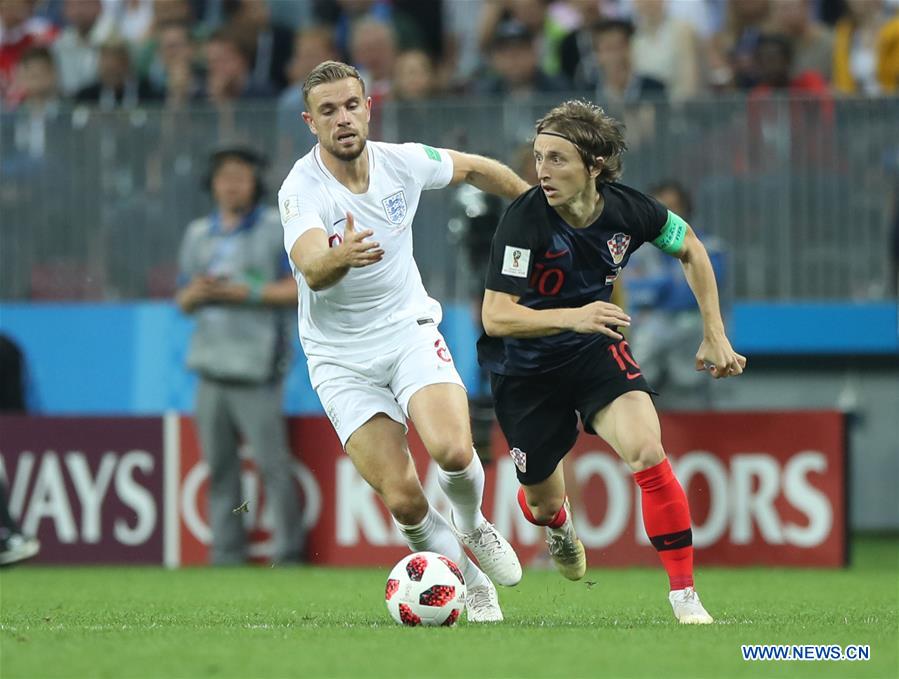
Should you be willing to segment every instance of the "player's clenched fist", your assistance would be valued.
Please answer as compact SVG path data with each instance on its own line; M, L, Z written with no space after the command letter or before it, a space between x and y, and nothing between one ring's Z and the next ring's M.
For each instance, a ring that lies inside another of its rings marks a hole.
M708 370L715 379L741 375L744 370L747 362L746 357L735 352L726 337L708 337L704 338L696 355L696 371Z
M621 308L614 304L601 301L596 301L577 309L572 310L571 329L581 334L604 334L612 338L619 340L624 338L620 334L612 330L610 326L630 326L630 318Z
M353 215L347 211L346 226L344 232L343 242L337 247L347 265L354 268L364 267L379 262L384 257L384 252L379 243L365 240L374 234L372 229L356 230Z

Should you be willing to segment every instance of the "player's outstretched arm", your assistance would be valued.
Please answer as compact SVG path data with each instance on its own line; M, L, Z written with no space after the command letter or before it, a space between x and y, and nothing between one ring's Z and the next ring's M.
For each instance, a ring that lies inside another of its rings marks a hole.
M720 378L741 374L746 365L746 358L734 351L726 335L720 309L718 290L713 268L706 249L691 228L687 227L682 247L674 254L681 261L687 281L698 303L703 320L704 337L696 356L696 370L703 370L707 368L713 377Z
M331 287L340 281L351 268L359 268L375 264L383 259L384 252L379 243L365 240L374 233L370 229L356 230L352 214L347 212L347 219L342 242L337 247L330 247L326 233L320 229L312 229L302 234L291 247L290 258L303 275L310 288L316 291Z
M466 182L485 192L501 196L510 199L516 198L531 187L526 182L507 166L495 160L482 156L464 153L452 150L447 150L448 155L452 158L454 166L452 184Z
M630 326L630 317L614 304L598 301L579 308L563 308L536 310L517 304L519 297L510 294L486 289L482 307L482 322L487 335L497 337L533 338L554 335L567 331L589 334L604 334L616 340L624 339L613 328L617 326Z

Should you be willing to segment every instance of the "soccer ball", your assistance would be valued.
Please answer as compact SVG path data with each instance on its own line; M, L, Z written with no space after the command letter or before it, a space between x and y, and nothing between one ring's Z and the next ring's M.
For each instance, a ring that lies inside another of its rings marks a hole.
M456 564L446 557L432 552L418 552L405 557L392 569L386 584L385 597L388 610L396 622L408 626L452 626L463 610L466 588L462 574Z

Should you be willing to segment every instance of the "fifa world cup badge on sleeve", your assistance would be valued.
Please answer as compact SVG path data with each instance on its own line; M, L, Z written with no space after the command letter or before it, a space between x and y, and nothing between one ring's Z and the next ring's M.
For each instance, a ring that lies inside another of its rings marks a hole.
M298 195L288 195L283 198L280 205L282 222L285 223L300 215L299 206L299 199Z
M512 246L506 246L504 254L503 263L502 274L523 278L526 278L528 274L530 250Z

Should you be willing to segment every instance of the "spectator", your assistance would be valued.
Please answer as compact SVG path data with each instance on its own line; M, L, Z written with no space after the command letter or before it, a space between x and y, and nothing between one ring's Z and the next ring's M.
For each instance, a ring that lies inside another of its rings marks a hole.
M869 96L881 94L891 94L899 91L899 16L887 14L883 0L847 0L849 13L838 21L835 30L833 76L835 89L842 94L861 94Z
M209 185L216 205L213 214L191 222L184 237L179 258L181 287L175 298L181 309L197 318L188 354L188 367L200 374L195 419L203 453L210 470L209 513L212 532L212 564L241 564L247 559L246 538L239 514L232 512L243 503L238 435L249 445L263 480L268 507L274 520L274 561L287 562L299 560L302 539L299 510L282 410L283 378L289 363L290 308L297 305L297 291L283 247L283 234L277 210L261 205L263 160L252 148L228 147L215 152L210 159Z
M16 343L6 335L0 334L0 414L11 413L19 414L26 412L25 393L25 367L24 354ZM40 544L37 539L24 536L17 522L12 518L9 508L6 484L0 481L0 566L4 566L34 557L40 551Z
M251 76L251 60L239 38L224 30L219 30L212 34L205 45L205 51L207 67L205 94L209 101L218 104L232 103L238 100L272 96L273 92L268 86L254 83Z
M25 394L26 370L25 357L17 342L7 335L0 333L0 414L21 414L27 411ZM5 496L0 506L6 507ZM7 520L2 525L7 526Z
M757 42L756 58L759 83L750 92L748 104L749 127L753 142L747 146L755 168L770 168L777 163L796 168L800 165L819 168L829 159L833 135L834 109L826 81L819 72L807 71L791 77L793 53L789 39L779 35L762 35ZM788 94L795 98L788 101L780 101L771 98L780 94ZM788 106L789 116L784 116Z
M534 34L525 25L513 20L499 24L490 46L490 56L491 72L475 84L476 91L489 94L510 94L518 96L528 96L541 93L563 91L569 88L563 79L547 75L539 66L539 56Z
M634 33L633 25L629 22L621 20L604 20L594 25L593 31L595 56L599 69L599 79L595 87L595 99L603 106L632 104L644 101L665 99L666 94L665 84L652 78L635 73L632 60L633 53L631 40Z
M333 26L336 46L339 52L347 59L352 59L352 37L356 24L366 19L389 24L394 37L394 41L397 49L427 48L424 28L418 25L410 16L396 8L391 0L323 0L316 3L316 18L320 23Z
M388 22L372 19L364 19L354 24L350 45L350 62L358 69L364 80L366 93L371 96L376 104L390 95L397 50L397 41L393 26Z
M398 39L398 51L405 51L419 49L430 55L435 64L441 62L446 56L444 21L444 6L453 0L432 0L425 2L418 0L392 0L394 28ZM469 2L462 5L469 4L468 10L477 16L477 11L472 9ZM407 36L405 32L409 28L413 28L413 34Z
M162 74L161 60L157 52L159 48L160 27L176 23L180 23L189 27L189 31L193 36L195 26L192 7L187 0L154 0L151 26L139 40L130 42L136 70L144 77L148 78L153 85L161 90L165 88L159 79ZM116 14L117 20L122 19L122 15ZM123 9L122 5L118 5L116 9Z
M20 103L20 111L26 111L29 118L54 116L58 113L60 99L59 95L57 71L53 57L49 49L45 47L32 47L22 55L19 63L16 81L22 92L22 99Z
M384 111L391 116L393 130L391 137L396 142L414 141L423 130L427 130L433 124L434 106L420 105L439 94L439 85L431 58L425 51L416 49L403 52L397 57L392 99L402 103ZM385 127L391 124L385 122Z
M628 296L629 310L634 318L631 340L635 353L639 353L642 372L660 392L657 400L660 409L705 409L711 406L710 381L694 369L694 347L698 346L703 336L703 321L694 297L684 277L678 260L654 248L644 248L634 257L623 278ZM725 258L722 243L698 229L693 222L692 198L685 187L675 180L666 180L651 189L651 195L663 205L689 223L705 245L720 289L725 290Z
M436 93L436 77L434 65L430 56L424 50L408 50L399 54L395 62L393 98L402 101L417 101L431 99Z
M14 188L16 196L24 206L47 191L47 187L64 185L71 180L68 152L72 131L62 115L55 64L48 47L32 47L21 56L16 74L16 86L21 92L20 103L11 115L4 116L0 128L8 131L0 142L0 186ZM28 243L55 241L52 231L58 227L49 213L38 220L31 219L26 211L17 218L16 199L11 204L4 201L0 190L0 218L8 241L26 249ZM31 254L8 268L13 271L23 270L31 265Z
M438 64L442 80L446 84L446 88L455 91L462 91L482 64L479 43L480 16L477 12L473 12L470 3L442 2L442 17L444 54L442 62Z
M179 104L198 97L202 89L201 80L194 63L194 46L188 23L177 21L157 25L156 32L158 47L154 60L149 69L149 80L156 89L164 92L166 101L171 104Z
M562 73L574 86L578 91L592 88L599 79L598 68L595 61L594 49L593 28L602 18L611 18L600 13L600 4L591 0L579 0L577 4L582 19L580 27L568 34L560 44L560 64Z
M814 17L812 3L808 0L778 0L772 4L769 23L770 32L787 36L792 41L793 53L793 77L805 71L814 71L820 73L829 82L831 78L833 62L833 35L830 29Z
M1 0L0 5L0 103L15 104L21 97L21 91L17 92L12 82L16 67L21 57L30 47L48 45L56 38L57 29L45 19L33 16L35 0Z
M68 24L53 44L51 49L56 62L59 75L59 86L64 95L73 96L80 90L97 81L100 45L113 37L113 26L111 21L102 17L102 4L100 0L66 0L63 7L66 20Z
M281 91L289 84L286 69L290 59L294 37L293 32L288 28L272 23L268 0L224 0L224 7L227 20L226 29L243 41L245 50L253 56L251 71L251 81L255 87L272 90L275 94Z
M177 5L182 5L182 0L119 0L112 2L107 1L107 10L102 18L111 20L114 26L114 35L133 46L139 46L150 38L157 15L166 20L172 20L171 14L182 11Z
M482 6L479 34L479 43L483 52L489 51L495 33L504 22L513 21L526 27L534 37L540 67L543 72L554 77L560 77L564 75L561 58L562 44L567 35L578 28L584 20L583 12L568 2L550 2L546 0L487 0Z
M303 155L316 143L316 139L300 116L305 106L302 93L302 86L308 74L321 62L338 59L332 30L322 26L300 29L295 35L293 55L287 69L290 85L280 96L277 104L278 136L276 165L286 173L298 157Z
M750 97L768 96L778 92L785 91L801 97L810 95L823 96L828 95L828 85L823 75L819 72L812 70L803 71L794 76L794 55L793 46L788 37L783 35L765 34L758 39L756 49L756 68L758 83L751 91Z
M727 14L724 29L715 35L709 43L708 61L710 70L709 75L710 81L713 86L720 89L732 88L747 89L757 83L757 77L754 68L754 59L756 44L769 14L769 0L740 0L727 3Z
M731 0L664 0L665 14L675 20L689 24L693 31L703 42L709 39L722 28L726 6ZM599 4L603 15L608 18L625 18L633 20L636 13L634 6L637 0L599 0ZM588 4L593 4L593 0L582 0Z
M325 61L338 59L338 55L334 41L333 32L328 28L321 25L298 30L294 38L293 54L286 70L292 90L302 98L302 85L307 75L319 64Z
M108 110L116 108L133 108L139 104L160 99L161 95L144 79L137 76L131 68L131 57L128 47L124 42L113 40L103 44L100 48L97 82L78 91L75 99L80 102L96 104L102 109Z
M632 39L633 67L636 72L663 83L671 100L679 101L696 96L700 92L702 85L700 66L698 38L690 25L670 17L666 12L666 0L633 0L636 13L636 30Z

